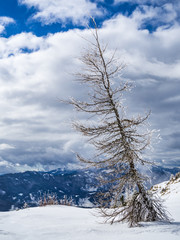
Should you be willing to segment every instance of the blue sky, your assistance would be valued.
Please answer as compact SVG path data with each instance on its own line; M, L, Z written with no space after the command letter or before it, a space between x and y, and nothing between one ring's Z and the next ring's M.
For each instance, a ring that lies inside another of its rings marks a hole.
M70 108L59 103L58 98L78 97L82 95L83 89L74 83L72 73L81 68L81 64L77 59L87 44L82 37L90 39L92 36L86 27L89 22L90 16L94 17L99 27L100 37L103 43L108 43L109 51L117 49L117 55L127 66L118 82L122 79L133 82L135 87L130 95L125 96L128 110L131 114L143 113L151 109L152 113L149 120L150 128L158 130L162 140L153 138L153 151L147 157L165 166L180 166L180 86L180 46L179 42L180 36L180 2L176 0L110 0L40 0L7 0L0 2L0 113L0 128L1 132L0 143L0 174L10 172L30 170L47 170L62 167L75 168L79 165L74 156L73 151L79 151L86 155L93 150L82 137L73 131L70 124L71 120L78 117ZM82 120L86 117L82 115L80 116Z

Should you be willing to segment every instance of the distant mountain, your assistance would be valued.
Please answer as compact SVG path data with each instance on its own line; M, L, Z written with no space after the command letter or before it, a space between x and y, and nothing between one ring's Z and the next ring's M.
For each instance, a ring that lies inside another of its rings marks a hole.
M46 172L38 172L30 171L22 173L8 174L0 176L0 211L6 211L11 209L12 207L17 208L21 208L25 202L30 206L37 206L38 200L45 193L55 193L59 199L63 199L65 195L67 199L68 198L72 198L74 204L79 205L83 205L83 200L87 199L91 202L93 202L93 196L98 189L94 186L98 184L95 178L95 173L92 171L77 170L75 171L64 171L59 169L54 171Z
M179 172L180 172L180 168L175 167L173 168L167 168L160 166L152 166L146 173L149 178L149 180L147 184L148 187L150 187L156 184L169 180L169 178L172 176L170 175L174 175Z
M25 202L30 206L37 206L39 200L44 193L51 193L56 194L58 199L62 199L66 196L67 199L72 199L74 205L81 206L93 206L95 199L95 195L100 189L97 182L96 177L101 172L92 170L73 170L75 171L57 169L49 172L41 172L29 171L22 173L6 174L0 176L0 211L7 211L13 208L22 208ZM180 168L172 168L174 169L159 167L153 167L147 174L151 177L151 182L148 186L156 184L169 179L172 174L175 174L180 171Z

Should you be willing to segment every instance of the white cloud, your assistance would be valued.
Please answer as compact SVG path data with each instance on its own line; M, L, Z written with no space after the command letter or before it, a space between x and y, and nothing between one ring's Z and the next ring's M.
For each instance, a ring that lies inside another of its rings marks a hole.
M71 31L52 34L45 37L38 37L30 33L23 33L7 38L0 38L0 82L1 86L0 91L1 138L11 141L24 141L36 143L46 141L48 146L40 156L39 151L34 152L34 155L28 156L27 152L23 152L15 160L20 164L30 163L29 159L31 156L31 167L34 160L44 163L48 159L44 160L47 155L50 161L53 154L58 162L57 154L67 154L71 149L75 151L81 147L87 149L78 135L72 135L72 130L69 123L76 116L70 107L62 105L58 102L58 98L67 98L72 95L77 97L82 95L82 87L73 82L71 73L77 72L80 67L79 62L76 60L86 43L80 36L81 35L88 39L90 38L90 32L87 30L82 31L78 30L71 30ZM113 19L105 22L103 26L99 31L100 37L105 43L108 42L110 50L117 49L117 52L128 65L123 77L136 82L137 88L134 89L132 97L126 100L129 102L129 108L134 113L151 108L156 113L151 120L152 125L158 129L162 129L164 135L169 135L173 132L177 132L179 122L174 120L179 118L178 111L174 111L177 101L174 101L173 96L179 96L180 63L179 58L180 47L179 43L180 35L180 26L176 24L169 28L158 28L152 35L146 30L139 29L139 21L135 12L130 18L120 15ZM162 144L161 152L166 146L169 151L168 145L168 141L164 140ZM52 142L60 140L59 148L51 146ZM23 47L32 50L31 53L22 51ZM16 157L12 155L12 160Z
M152 3L156 1L157 0L114 0L115 5L116 4L121 3L130 3L137 4L135 3L141 4L145 4L149 2L150 3Z
M20 54L25 51L35 51L39 49L43 49L48 47L43 37L37 37L31 33L22 33L10 37L6 39L7 38L0 38L0 58L5 58L11 55L11 56Z
M1 15L0 20L0 24L4 25L2 24L6 25L11 23L15 23L14 19L9 17L4 17L6 16L2 17Z
M42 1L34 0L19 0L20 5L21 4L25 4L29 7L33 6L38 9L38 12L32 18L40 21L44 24L51 24L55 22L61 22L65 24L70 20L75 24L80 24L85 25L90 17L91 16L101 15L102 11L101 10L97 8L96 4L91 2L88 0L57 0L40 0Z
M18 172L33 171L45 171L45 170L42 165L35 164L33 167L32 165L32 167L26 164L12 163L3 159L0 156L0 176L1 174L12 173Z
M1 25L0 26L0 33L2 33L4 31L5 27Z
M127 2L132 3L136 4L134 3L143 4L155 4L159 5L160 4L164 4L170 1L168 0L162 0L156 1L158 0L114 0L114 3L120 3ZM175 0L171 0L171 4L172 3L178 2Z
M164 101L167 102L171 102L169 103L173 102L177 102L180 103L180 95L176 95L178 96L174 96L169 98Z
M42 134L44 139L51 139L55 140L61 138L60 133L61 129L63 130L65 124L63 121L67 122L66 118L64 114L69 114L65 108L63 111L63 115L57 98L66 98L66 95L73 93L73 88L71 79L72 77L70 73L74 71L75 55L78 55L79 37L75 32L70 31L67 33L58 33L54 35L50 35L46 38L39 38L32 34L24 33L7 38L1 38L0 41L1 50L0 71L0 82L2 85L0 91L0 102L1 110L0 110L4 120L4 133L0 138L17 139L38 140L42 139ZM26 47L35 51L31 53L22 53L22 48Z
M5 26L9 25L10 24L15 23L14 19L9 17L4 17L6 16L2 17L1 15L0 20L0 34L5 30Z
M142 25L144 21L145 22L148 21L153 25L158 26L159 23L164 24L172 23L172 21L175 21L177 16L177 13L172 4L166 4L160 7L156 7L144 5L141 6L136 8L137 9L133 12L132 17Z
M14 149L15 147L11 145L5 143L1 143L3 144L0 144L0 150Z
M127 2L131 4L137 4L136 9L133 13L133 17L137 19L140 22L140 28L142 24L145 23L156 27L160 25L168 25L165 27L168 27L175 23L175 22L179 22L180 6L180 2L175 0L167 1L169 0L162 0L158 1L154 0L115 0L114 4L120 3Z

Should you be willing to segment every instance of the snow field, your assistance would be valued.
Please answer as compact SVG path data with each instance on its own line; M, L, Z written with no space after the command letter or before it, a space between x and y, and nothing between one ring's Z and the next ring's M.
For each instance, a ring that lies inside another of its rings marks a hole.
M17 211L5 212L0 212L0 240L122 240L180 240L180 181L172 184L168 185L168 190L162 197L165 201L165 205L171 214L174 221L171 223L161 223L157 222L151 223L143 223L142 227L130 228L125 224L118 223L113 225L106 224L102 224L102 219L95 216L96 212L92 209L87 209L65 206L51 206L32 208ZM158 184L158 191L167 186L167 183Z

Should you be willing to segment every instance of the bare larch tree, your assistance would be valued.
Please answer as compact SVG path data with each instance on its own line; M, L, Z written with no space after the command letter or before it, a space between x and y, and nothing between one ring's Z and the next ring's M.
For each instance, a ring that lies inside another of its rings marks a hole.
M73 125L77 131L81 132L96 149L96 155L91 159L86 159L77 153L79 160L94 167L104 169L103 173L99 179L101 184L108 185L107 190L103 191L99 196L100 213L105 217L105 221L112 223L124 221L128 222L131 227L137 225L142 221L169 221L168 217L160 201L147 191L144 183L146 179L141 173L138 166L145 165L150 163L142 157L143 152L149 144L149 132L143 132L141 128L149 117L149 113L144 117L139 116L129 118L125 112L122 102L122 93L130 89L130 83L121 81L118 87L115 83L120 81L118 75L124 67L116 58L115 54L109 54L107 48L101 46L98 34L98 30L94 21L95 28L92 31L94 41L89 43L90 45L85 53L81 56L81 60L85 67L82 72L78 74L78 80L82 83L89 87L88 97L86 101L82 101L71 99L65 102L74 106L76 110L90 114L92 118L84 124L80 121L73 122Z

